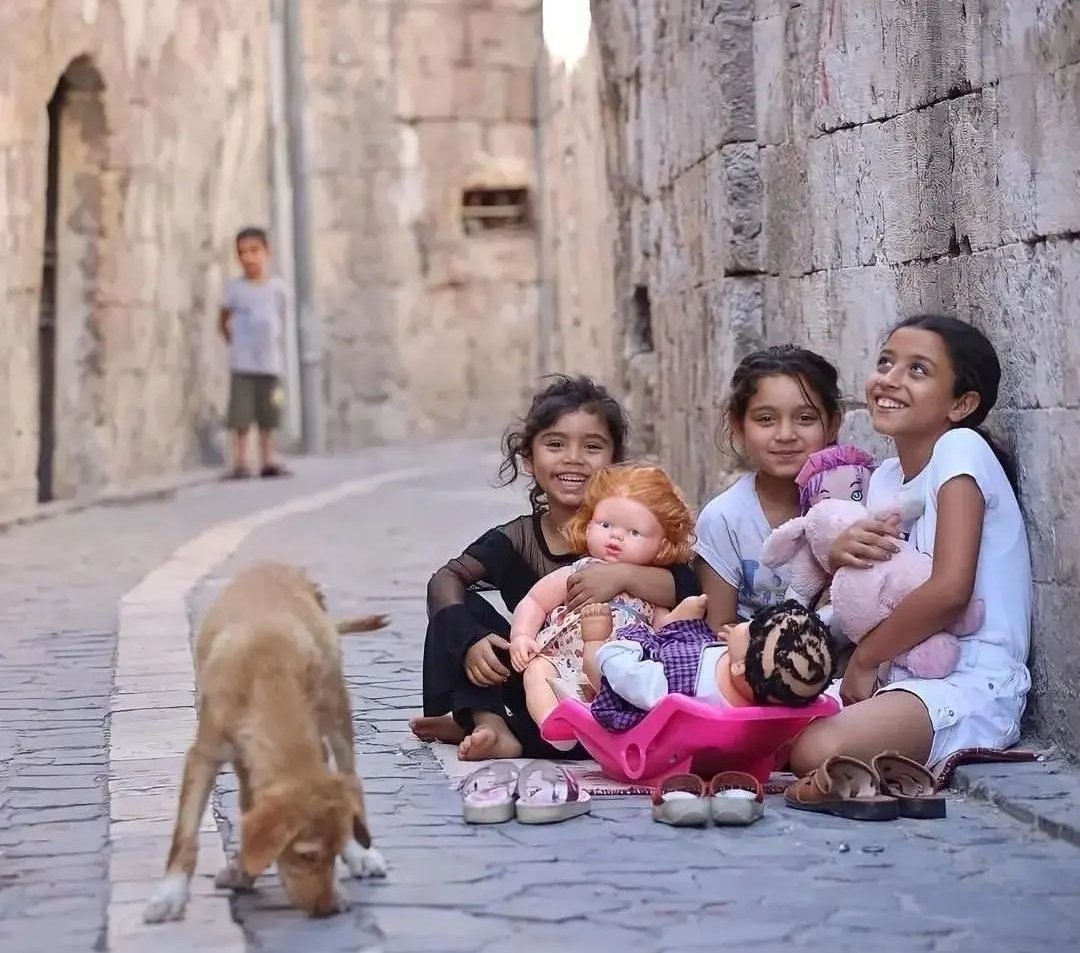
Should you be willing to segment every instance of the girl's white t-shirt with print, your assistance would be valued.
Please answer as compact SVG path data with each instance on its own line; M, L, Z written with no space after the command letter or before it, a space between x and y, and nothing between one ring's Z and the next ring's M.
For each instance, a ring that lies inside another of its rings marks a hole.
M749 620L758 610L784 601L790 582L790 575L783 567L777 572L761 564L760 557L764 542L771 530L756 493L754 473L744 476L704 506L697 521L695 551L718 576L738 591L737 613L741 620Z
M929 463L917 476L905 483L898 458L887 459L872 475L868 492L868 506L872 510L911 495L922 499L925 508L921 516L904 528L910 542L921 552L934 556L938 509L938 492L948 481L963 475L975 480L986 502L974 594L985 606L985 623L977 633L960 639L961 654L956 673L984 673L986 680L985 690L995 694L1006 679L1021 691L1020 703L1029 683L1026 664L1029 649L1032 588L1029 548L1021 509L1004 471L989 445L977 432L962 427L943 434L935 446ZM901 673L894 669L893 679Z

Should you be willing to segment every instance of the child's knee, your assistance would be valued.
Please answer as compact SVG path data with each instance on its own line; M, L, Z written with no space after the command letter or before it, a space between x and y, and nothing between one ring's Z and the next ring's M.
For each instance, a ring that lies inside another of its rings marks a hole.
M809 774L828 759L841 753L840 735L830 727L825 719L811 724L796 738L791 747L789 761L790 770L799 777Z
M545 658L537 657L530 661L524 671L523 676L526 686L535 685L546 685L549 678L556 677L558 673L554 665Z

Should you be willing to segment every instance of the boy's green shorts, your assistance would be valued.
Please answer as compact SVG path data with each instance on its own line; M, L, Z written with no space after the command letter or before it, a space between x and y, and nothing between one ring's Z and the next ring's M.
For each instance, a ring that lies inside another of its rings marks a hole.
M279 377L275 375L233 372L230 381L230 393L226 424L231 431L246 431L254 424L262 431L270 431L279 429L283 399L283 392Z

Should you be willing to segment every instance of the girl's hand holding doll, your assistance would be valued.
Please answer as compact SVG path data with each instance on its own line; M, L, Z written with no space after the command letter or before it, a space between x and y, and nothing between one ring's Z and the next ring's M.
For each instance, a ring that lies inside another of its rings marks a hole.
M879 666L867 663L856 650L850 657L840 688L841 699L844 705L852 705L870 698L875 692L878 682Z
M901 536L899 516L890 516L887 520L865 519L852 524L835 541L829 552L829 563L833 572L842 567L869 568L872 563L885 561L900 550L895 540Z
M509 676L509 672L496 655L495 649L508 650L511 644L504 638L492 633L485 636L473 644L465 654L464 669L470 682L479 687L487 687L503 683Z
M627 574L627 564L610 562L586 566L574 573L568 580L566 604L568 611L574 611L587 605L611 602L614 597L628 590Z

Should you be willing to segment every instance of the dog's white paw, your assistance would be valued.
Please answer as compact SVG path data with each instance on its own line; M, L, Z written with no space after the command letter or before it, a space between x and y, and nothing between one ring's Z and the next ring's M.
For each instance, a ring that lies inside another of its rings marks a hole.
M226 889L240 891L249 891L254 889L255 879L244 872L236 860L227 863L217 874L215 878L215 886L219 889Z
M387 873L387 864L380 852L374 848L364 848L354 841L349 841L345 846L342 853L342 857L350 873L354 878L375 877L385 877Z
M168 874L161 880L144 910L143 917L145 923L159 923L171 920L177 920L183 917L189 897L189 877L184 874Z
M335 880L334 889L335 904L336 904L335 912L340 913L346 912L350 908L351 902L349 895L340 882Z

